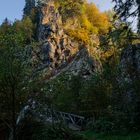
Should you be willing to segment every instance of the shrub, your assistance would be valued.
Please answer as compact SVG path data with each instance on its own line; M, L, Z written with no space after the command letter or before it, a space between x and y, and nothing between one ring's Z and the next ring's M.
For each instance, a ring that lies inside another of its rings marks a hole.
M53 126L49 124L46 124L42 123L32 120L24 122L26 124L22 125L24 126L21 131L21 134L19 134L20 139L24 139L37 140L86 140L83 135L73 131L63 125L58 124L54 124Z
M85 44L88 44L90 40L88 33L88 31L87 30L83 28L78 28L80 29L68 29L67 32L68 35L79 42L81 42Z

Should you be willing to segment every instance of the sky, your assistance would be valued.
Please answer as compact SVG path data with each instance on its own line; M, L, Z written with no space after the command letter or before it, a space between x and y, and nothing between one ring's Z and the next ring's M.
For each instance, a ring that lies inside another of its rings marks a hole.
M21 19L22 15L22 10L24 6L24 0L0 0L1 4L0 2L0 23L7 17L9 20L14 21L16 19Z
M0 22L1 24L3 20L7 17L10 21L14 21L16 19L21 19L22 15L23 8L25 3L23 2L26 0L0 0L1 1L0 8ZM113 5L111 4L111 0L89 0L87 1L96 3L97 7L102 11L110 9Z
M94 2L101 11L109 10L109 9L113 8L113 5L112 0L87 0L90 2Z

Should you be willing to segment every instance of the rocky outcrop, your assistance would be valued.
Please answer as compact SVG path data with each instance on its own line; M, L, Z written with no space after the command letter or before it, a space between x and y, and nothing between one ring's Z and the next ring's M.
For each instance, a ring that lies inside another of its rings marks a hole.
M125 93L123 98L124 102L124 103L129 104L137 100L136 97L137 92L140 92L140 87L139 89L140 83L140 52L140 44L138 44L136 45L128 46L123 52L121 56L121 58L119 67L120 71L119 70L119 75L118 79L119 85L122 91L123 92Z
M98 72L101 72L102 68L102 66L99 60L96 59L89 55L89 53L87 49L85 48L83 49L78 51L78 52L68 65L66 64L61 65L61 67L56 70L56 72L53 77L49 78L51 79L49 80L54 79L61 74L73 76L77 76L79 75L86 79L88 79L92 76Z
M77 52L78 44L70 39L65 33L62 26L62 18L58 10L55 6L54 2L52 1L48 1L46 2L41 4L40 9L39 18L38 35L38 39L41 43L40 48L40 52L42 55L42 60L44 65L45 63L45 66L50 67L53 69L58 67L61 64L68 61L69 57L70 58Z
M130 46L126 48L123 52L121 56L120 66L121 74L121 81L123 81L129 83L133 81L138 78L140 78L140 44L135 45L131 46Z
M59 13L59 11L55 6L54 2L50 0L46 0L45 3L41 3L39 13L38 36L39 43L33 48L32 49L31 54L32 52L32 57L31 62L33 63L34 67L33 69L35 73L39 71L39 72L47 69L49 71L43 73L43 78L41 77L44 84L51 82L51 80L56 80L59 75L68 75L69 78L80 75L84 80L87 80L92 77L95 73L100 71L102 66L101 65L100 61L96 58L90 55L90 51L87 47L81 48L81 47L79 43L71 39L65 32L63 28L63 25L61 16ZM18 117L17 122L17 129L21 130L22 122L23 124L26 119L32 118L39 122L48 123L50 120L52 124L52 110L48 109L48 107L45 98L47 98L45 94L43 98L45 101L45 103L42 103L42 101L37 101L38 99L30 99L26 106L22 109ZM48 111L50 114L49 118L47 115ZM95 48L94 52L99 52ZM40 96L38 97L41 98L40 94L36 96ZM69 79L67 79L67 82L69 82ZM12 140L12 135L11 138ZM35 94L34 97L35 98Z

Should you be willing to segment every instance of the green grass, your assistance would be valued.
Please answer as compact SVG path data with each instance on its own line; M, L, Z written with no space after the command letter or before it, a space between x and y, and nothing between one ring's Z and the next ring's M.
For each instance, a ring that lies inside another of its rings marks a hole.
M140 133L129 134L125 136L124 134L124 136L120 135L108 135L99 133L95 133L92 131L87 131L83 132L85 136L86 136L88 140L140 140Z

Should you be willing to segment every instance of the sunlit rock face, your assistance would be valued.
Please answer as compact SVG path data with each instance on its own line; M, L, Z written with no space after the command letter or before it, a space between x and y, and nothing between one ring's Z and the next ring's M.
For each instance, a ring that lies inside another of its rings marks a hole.
M38 39L41 40L48 39L48 36L54 33L58 33L58 30L60 34L61 33L63 32L59 30L63 30L61 29L60 29L62 25L62 21L61 16L59 13L58 9L55 6L54 2L53 1L49 1L45 3L42 3L41 8L40 6L39 20L40 18L39 24Z
M39 21L38 22L37 37L39 42L40 42L38 46L34 52L32 53L32 57L35 67L37 70L41 70L45 68L49 69L49 71L57 71L57 69L63 68L69 64L74 58L80 50L82 48L87 48L85 49L92 48L91 47L73 39L68 35L62 19L62 15L59 12L61 8L57 7L53 0L43 0L45 1L41 1L37 11L39 11L38 16ZM96 35L92 35L94 36L91 36L92 44L96 44L98 51L99 49L99 39ZM96 55L99 54L95 47L93 47L92 52ZM71 25L71 24L68 26L75 29L77 23L75 21L75 23ZM41 62L36 62L39 61L35 58L40 58ZM80 67L79 65L75 67ZM91 51L87 51L90 52L91 54Z
M38 35L38 39L41 43L40 51L42 55L43 59L43 64L46 64L47 67L51 67L53 69L59 67L59 65L66 62L77 52L78 48L78 44L74 41L69 38L65 33L63 29L62 22L62 18L58 10L55 6L54 2L52 1L48 1L45 3L43 3L40 9L39 18Z

